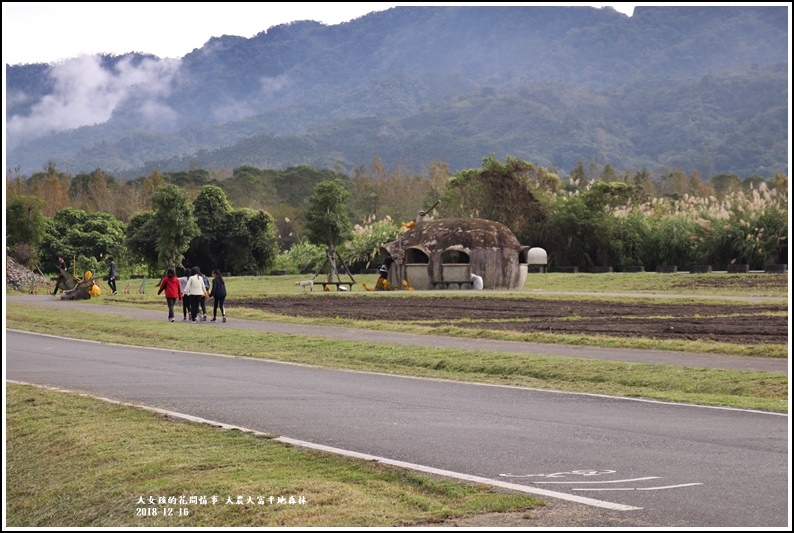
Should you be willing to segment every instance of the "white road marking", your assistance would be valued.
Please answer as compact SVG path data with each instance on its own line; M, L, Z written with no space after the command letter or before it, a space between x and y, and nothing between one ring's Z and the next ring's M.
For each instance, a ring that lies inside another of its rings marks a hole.
M599 471L595 470L571 470L573 471L559 472L551 474L536 474L514 475L510 473L499 474L499 477L526 478L531 477L537 477L558 478L573 475L589 477L599 475L604 475L616 473L616 471L612 470Z
M702 483L689 483L683 484L657 487L639 488L574 488L571 490L578 491L642 491L661 490L684 487L691 486L702 485Z
M587 498L583 498L573 495L562 493L516 484L498 481L487 478L454 472L421 465L394 460L311 443L281 437L274 440L296 445L362 459L379 462L412 470L488 485L504 488L511 490L555 498L607 509L624 511L631 510L638 510L642 508Z
M536 484L597 484L618 483L638 481L654 479L659 479L659 476L653 476L651 477L647 477L628 479L617 480L603 481L545 481L547 482L540 481L536 481L532 483Z

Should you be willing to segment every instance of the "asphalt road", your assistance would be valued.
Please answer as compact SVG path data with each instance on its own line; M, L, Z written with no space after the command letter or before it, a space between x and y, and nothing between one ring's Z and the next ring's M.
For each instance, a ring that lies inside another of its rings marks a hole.
M101 344L13 331L6 331L6 378L13 381L58 387L276 435L301 445L330 447L339 453L359 454L408 467L537 493L541 498L575 503L600 510L600 525L663 527L790 527L788 483L789 417L785 415L496 386L460 383L337 370L243 358Z

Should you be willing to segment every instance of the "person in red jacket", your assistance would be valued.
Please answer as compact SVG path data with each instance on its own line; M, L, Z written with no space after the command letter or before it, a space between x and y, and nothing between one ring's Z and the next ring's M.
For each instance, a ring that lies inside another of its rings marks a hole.
M165 291L165 295L168 307L168 319L170 322L174 322L174 311L175 303L177 300L182 300L183 296L179 279L176 276L174 267L169 267L166 275L162 280L159 289L157 293L158 295Z

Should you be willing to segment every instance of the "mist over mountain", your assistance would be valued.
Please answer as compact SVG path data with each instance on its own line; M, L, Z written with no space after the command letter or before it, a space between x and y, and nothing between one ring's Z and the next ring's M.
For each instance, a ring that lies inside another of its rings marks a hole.
M788 7L656 7L639 5L631 18L609 8L567 7L397 7L331 27L309 20L271 27L251 38L219 36L178 60L164 60L150 55L84 56L52 65L7 65L7 171L27 174L40 171L52 160L62 172L77 173L102 168L120 177L134 177L152 172L239 167L280 168L302 165L350 171L379 157L387 165L400 164L418 172L433 161L448 162L452 171L478 167L491 152L501 159L509 155L568 172L578 161L608 162L619 170L676 168L709 176L720 173L767 176L788 170Z

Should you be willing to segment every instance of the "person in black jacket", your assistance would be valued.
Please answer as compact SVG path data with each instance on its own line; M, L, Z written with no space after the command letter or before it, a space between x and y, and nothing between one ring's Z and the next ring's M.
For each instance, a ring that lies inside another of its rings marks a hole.
M109 274L107 279L109 287L111 290L112 294L116 295L117 293L116 281L117 277L116 264L113 256L109 256Z
M227 293L226 291L225 282L219 270L215 269L212 273L213 278L209 297L214 299L214 305L212 322L216 322L217 312L220 307L222 315L222 322L226 323L226 317L224 304Z
M58 256L58 261L57 266L59 273L54 290L53 295L57 295L58 289L66 290L66 281L67 279L65 274L67 271L67 264L62 256Z

